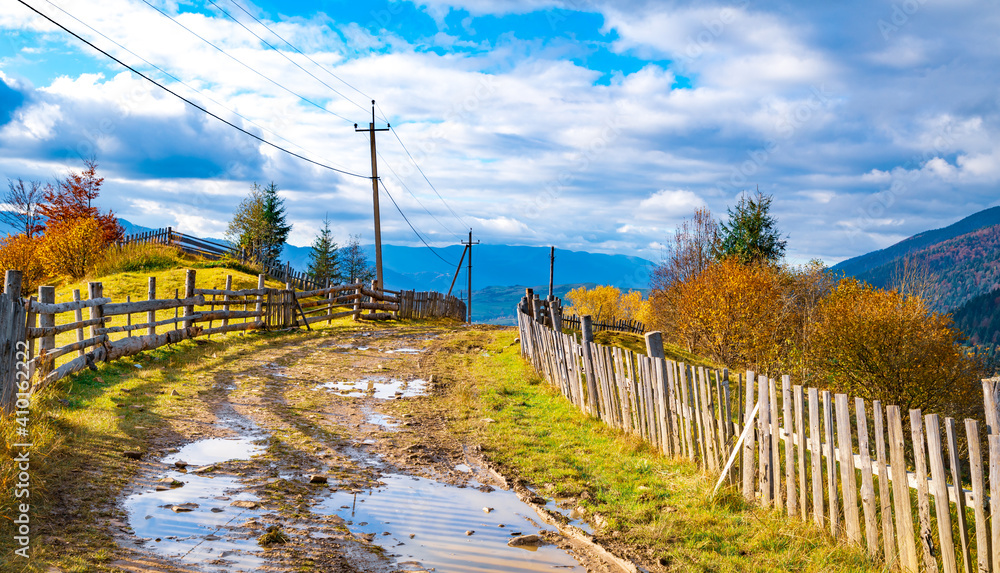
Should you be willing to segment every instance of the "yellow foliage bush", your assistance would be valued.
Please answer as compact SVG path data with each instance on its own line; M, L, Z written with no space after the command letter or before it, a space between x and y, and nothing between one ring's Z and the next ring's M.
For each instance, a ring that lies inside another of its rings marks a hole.
M67 275L74 279L82 278L88 273L100 257L105 246L102 229L98 221L89 217L82 217L48 224L39 251L41 261L48 273L52 275Z
M31 294L41 285L46 275L45 269L38 257L39 240L30 238L23 233L18 235L8 236L0 241L0 279L1 281L6 270L20 270L22 274L22 294Z
M643 303L641 291L632 291L623 294L617 287L609 286L597 286L592 289L581 287L570 291L566 297L572 305L567 309L569 314L574 314L578 316L590 315L595 322L603 322L621 320L637 320Z
M804 356L807 376L814 382L826 388L854 396L900 406L904 413L913 407L946 415L956 413L964 415L981 404L981 388L977 381L983 374L979 363L961 350L962 337L949 315L931 312L922 298L876 288L853 279L845 278L839 282L835 290L820 302L808 350Z

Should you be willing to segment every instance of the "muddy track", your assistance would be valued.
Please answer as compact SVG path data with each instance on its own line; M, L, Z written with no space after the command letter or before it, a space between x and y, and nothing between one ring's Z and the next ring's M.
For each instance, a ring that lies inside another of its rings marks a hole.
M202 402L214 419L177 420L154 441L154 450L123 502L129 513L128 523L113 523L124 557L112 564L125 571L403 571L537 571L550 569L601 571L635 570L633 566L600 549L566 519L542 507L545 502L521 484L509 483L482 458L476 445L463 443L449 429L448 421L421 408L400 408L400 401L434 400L436 373L425 370L423 358L448 331L403 328L335 333L273 344L257 353L241 355L211 373L212 390L189 398ZM528 539L523 548L508 547L509 539ZM280 541L259 546L262 536Z

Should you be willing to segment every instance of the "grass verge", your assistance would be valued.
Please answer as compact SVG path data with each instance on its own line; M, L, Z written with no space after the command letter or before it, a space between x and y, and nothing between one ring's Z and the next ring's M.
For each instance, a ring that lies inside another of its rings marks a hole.
M714 499L709 496L715 482L691 463L665 457L637 438L615 431L579 412L553 388L543 381L519 355L515 331L478 329L454 334L442 342L439 351L430 357L445 389L435 406L454 419L455 428L483 446L484 453L508 473L535 485L545 497L569 501L583 508L598 525L598 540L654 571L881 571L880 567L870 562L861 550L837 544L824 532L775 512L748 505L734 488L721 491Z

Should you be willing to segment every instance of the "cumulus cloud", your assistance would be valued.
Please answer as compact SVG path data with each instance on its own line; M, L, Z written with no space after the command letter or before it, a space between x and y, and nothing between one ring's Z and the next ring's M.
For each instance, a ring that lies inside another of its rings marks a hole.
M994 46L1000 8L924 4L887 34L877 22L892 19L892 6L855 0L837 7L744 0L698 2L517 0L421 0L372 5L350 21L333 12L261 16L347 84L295 53L287 54L350 99L302 72L220 13L167 3L163 9L246 64L239 64L135 0L88 1L72 6L88 23L202 93L151 70L159 80L249 131L320 162L360 175L353 178L302 162L230 129L99 58L17 5L0 6L5 45L0 48L0 167L7 176L50 176L79 165L79 157L96 154L109 179L103 200L125 217L149 226L170 225L217 236L252 182L277 182L296 225L291 241L305 246L327 213L341 241L353 233L371 234L370 144L353 124L368 125L372 96L410 152L404 152L391 133L378 133L379 172L387 192L433 245L455 244L471 225L484 240L656 256L656 244L698 206L723 214L742 192L757 188L775 196L774 209L793 259L822 258L832 263L993 205L1000 172L1000 61ZM383 237L386 242L415 245L418 240L383 195ZM567 14L598 15L590 29L568 28ZM86 36L131 63L136 58L81 27ZM524 28L496 32L496 16ZM428 22L402 22L402 6ZM281 86L312 100L304 103ZM384 8L392 21L376 18Z

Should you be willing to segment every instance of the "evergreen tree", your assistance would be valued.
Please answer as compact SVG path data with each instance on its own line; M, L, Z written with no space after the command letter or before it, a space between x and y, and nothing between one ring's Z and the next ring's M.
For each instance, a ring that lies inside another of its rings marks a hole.
M278 196L278 189L273 180L268 187L262 188L263 200L263 213L265 233L263 248L263 255L267 261L276 261L280 256L292 226L286 222L284 200Z
M320 284L325 284L328 279L332 285L341 282L341 277L337 260L338 248L330 229L328 216L324 220L324 225L314 241L310 255L309 275Z
M781 240L781 234L776 228L777 221L769 212L773 196L760 194L759 189L755 195L745 195L739 200L735 212L728 208L729 222L720 224L720 239L714 253L717 258L735 257L744 264L755 263L763 263L774 264L781 260L784 254L787 241Z
M350 285L359 282L367 283L376 278L376 272L373 266L370 265L360 243L360 235L352 235L346 247L340 251L340 267L343 278L347 280Z
M273 182L267 187L261 187L258 183L253 184L247 197L242 201L228 227L226 237L259 263L273 262L278 260L291 228L286 222L283 200L277 194L277 186Z

